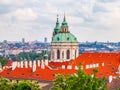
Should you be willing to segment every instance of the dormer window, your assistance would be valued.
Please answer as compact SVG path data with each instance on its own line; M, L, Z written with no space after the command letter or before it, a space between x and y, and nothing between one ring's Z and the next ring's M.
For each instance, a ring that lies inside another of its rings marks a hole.
M26 74L22 73L21 75L24 76Z
M39 74L36 74L36 76L39 76Z
M110 57L110 54L108 54L108 57Z
M59 41L60 40L58 36L57 40Z
M55 76L55 74L52 74L52 76Z
M116 55L117 58L119 58L119 55Z
M69 37L67 37L67 40L69 40Z
M65 32L67 32L67 29L65 27Z

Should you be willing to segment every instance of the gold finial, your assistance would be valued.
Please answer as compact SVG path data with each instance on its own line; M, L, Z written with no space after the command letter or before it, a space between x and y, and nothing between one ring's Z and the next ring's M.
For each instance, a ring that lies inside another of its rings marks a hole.
M64 14L64 21L66 21L65 11Z

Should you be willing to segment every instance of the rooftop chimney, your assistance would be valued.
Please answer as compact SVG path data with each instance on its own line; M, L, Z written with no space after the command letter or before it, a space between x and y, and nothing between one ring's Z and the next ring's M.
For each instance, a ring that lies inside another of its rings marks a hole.
M75 70L78 70L79 69L78 66L75 66Z
M65 65L62 65L62 69L65 69Z
M104 62L103 61L102 66L104 66Z
M109 83L113 82L112 81L112 76L109 76Z
M40 60L37 61L38 67L40 67Z
M73 66L69 65L68 64L67 69L72 69L72 67Z
M17 66L17 62L12 62L12 70L14 70Z
M32 67L32 61L29 61L29 67Z
M118 71L115 73L118 74L120 75L120 64L118 67Z
M17 62L17 66L19 69L20 65L20 62Z
M36 70L36 65L37 64L33 63L33 69L32 69L34 73Z
M28 61L25 61L25 68L28 68Z
M45 60L45 65L48 66L48 60Z
M91 64L90 63L89 68L93 68L93 65Z
M86 69L89 69L89 65L86 65Z
M45 61L41 60L41 69L44 69L45 67L44 62Z
M19 62L21 63L21 68L23 68L23 61Z
M36 64L36 60L34 60L33 63L33 65Z

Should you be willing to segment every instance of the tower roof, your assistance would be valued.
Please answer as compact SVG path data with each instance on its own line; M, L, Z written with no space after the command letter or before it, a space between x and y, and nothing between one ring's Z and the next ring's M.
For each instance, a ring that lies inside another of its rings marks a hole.
M76 37L68 31L68 23L67 25L65 14L64 15L64 16L61 28L59 26L60 29L57 28L58 25L59 27L58 23L59 25L58 16L57 17L56 28L54 30L54 36L52 38L52 42L56 42L60 43L58 42L64 43L65 42L69 42L73 43L74 42L78 42Z
M57 19L55 28L54 29L54 34L56 34L60 32L60 27L58 15L57 14Z
M78 42L77 39L73 34L69 33L60 33L56 35L52 38L52 42L62 42L60 43L67 42Z
M66 17L64 13L63 23L62 21L62 26L68 26L67 22L66 21Z

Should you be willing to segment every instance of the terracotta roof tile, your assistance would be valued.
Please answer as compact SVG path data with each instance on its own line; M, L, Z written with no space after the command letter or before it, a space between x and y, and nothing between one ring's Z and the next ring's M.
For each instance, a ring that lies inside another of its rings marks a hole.
M62 74L66 75L73 74L77 72L77 70L75 70L75 67L80 65L80 63L82 63L83 69L87 74L93 74L93 70L94 68L98 68L98 73L95 75L100 78L104 76L107 78L111 75L114 76L116 76L116 72L118 71L118 67L120 63L120 53L98 53L95 52L91 53L84 53L79 56L79 57L74 60L70 60L70 62L49 62L48 65L50 66L45 66L45 69L41 69L41 68L37 66L36 71L34 72L32 72L32 68L16 68L16 69L12 71L11 68L7 69L4 69L0 74L0 76L16 78L25 78L41 80L54 80L56 74ZM67 68L68 65L71 65L72 69L66 69L62 69L62 65L63 65ZM9 63L6 65L10 66L11 64L11 62L7 62Z

